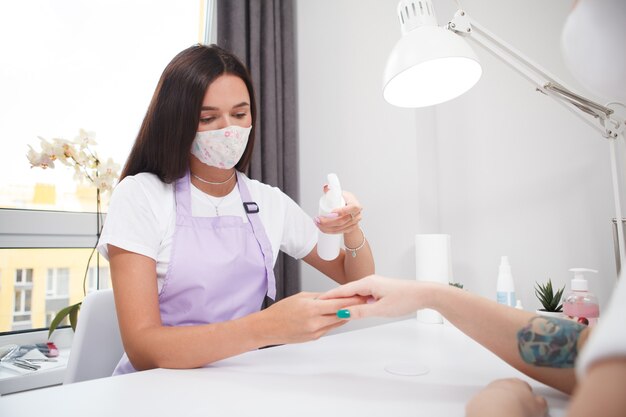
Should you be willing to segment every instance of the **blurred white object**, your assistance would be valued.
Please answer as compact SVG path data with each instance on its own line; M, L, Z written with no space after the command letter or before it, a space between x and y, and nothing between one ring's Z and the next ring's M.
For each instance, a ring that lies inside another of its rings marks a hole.
M607 100L626 102L626 0L578 0L563 27L561 43L563 55L568 69L585 88Z

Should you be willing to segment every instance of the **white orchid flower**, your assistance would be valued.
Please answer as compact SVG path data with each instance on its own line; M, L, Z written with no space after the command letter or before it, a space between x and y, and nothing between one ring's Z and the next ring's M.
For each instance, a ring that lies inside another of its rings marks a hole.
M50 141L40 136L42 152L37 152L29 144L29 149L26 155L32 167L54 168L54 161L58 160L65 165L73 167L74 171L73 179L81 183L87 179L102 192L113 190L113 185L119 176L120 166L110 158L105 163L101 163L96 152L89 146L95 146L95 133L80 129L78 136L72 142L62 138L54 138Z
M44 169L49 168L54 168L54 161L50 157L50 156L44 153L37 153L29 144L29 150L26 156L31 164L31 167L40 167Z
M96 136L95 132L89 131L87 131L81 128L80 130L79 128L79 134L76 138L75 136L74 142L78 144L83 148L90 146L94 146L98 144L95 140L95 136Z

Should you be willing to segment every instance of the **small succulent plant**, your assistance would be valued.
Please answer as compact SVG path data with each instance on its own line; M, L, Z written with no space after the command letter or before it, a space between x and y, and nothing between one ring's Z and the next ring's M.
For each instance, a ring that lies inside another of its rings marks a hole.
M549 312L562 312L562 305L561 301L565 287L565 285L555 293L550 278L547 283L543 285L536 283L535 290L535 294L538 299L542 305L544 311Z

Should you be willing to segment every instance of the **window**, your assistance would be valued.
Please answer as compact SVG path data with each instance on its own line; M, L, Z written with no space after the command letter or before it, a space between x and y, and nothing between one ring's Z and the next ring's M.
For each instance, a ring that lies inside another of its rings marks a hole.
M49 268L47 271L47 288L46 292L47 298L69 298L69 268ZM92 268L88 268L91 270Z
M73 140L80 128L96 132L97 152L102 159L112 158L120 165L125 161L162 71L171 58L183 49L202 40L204 32L203 22L200 18L205 1L197 0L62 0L31 0L26 2L16 1L0 2L0 37L3 41L0 59L0 89L3 98L0 102L0 135L4 149L0 156L0 207L46 210L95 211L95 191L89 184L76 184L71 168L59 164L53 169L31 169L25 156L29 145L39 150L38 135L47 139L58 137Z
M0 302L0 334L18 330L42 329L48 327L53 317L64 307L79 302L84 298L83 283L87 292L100 288L110 288L108 262L103 259L97 260L94 255L88 267L87 262L93 248L38 248L0 249L0 300L8 300L8 302ZM38 238L45 243L47 238L43 235ZM94 238L92 234L89 245L93 244ZM23 265L29 265L28 269Z
M95 189L87 184L75 183L71 169L59 164L53 169L31 169L25 156L29 145L39 150L39 137L73 139L81 128L96 132L96 151L101 159L113 158L116 163L123 165L162 71L171 58L183 49L204 40L206 0L92 0L32 0L28 2L0 2L0 38L4 40L0 60L0 137L4 146L0 159L0 283L0 313L0 333L45 328L60 309L83 300L83 278L87 292L100 288L110 288L109 268L105 260L95 254L88 266L87 261L96 242ZM105 213L108 195L104 195L103 207Z
M14 300L12 322L12 330L20 330L30 328L31 324L31 314L33 279L33 270L30 268L19 268L15 270Z
M25 269L21 268L16 270L16 277L15 282L16 286L21 285L32 284L32 279L33 271L31 268Z

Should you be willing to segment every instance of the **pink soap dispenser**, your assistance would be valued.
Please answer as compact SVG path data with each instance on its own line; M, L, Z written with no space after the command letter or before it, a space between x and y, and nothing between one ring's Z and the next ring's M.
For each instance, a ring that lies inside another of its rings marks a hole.
M584 272L589 272L598 273L597 270L582 268L573 268L568 271L574 272L574 277L571 282L571 292L567 294L563 303L563 308L564 314L570 318L578 321L579 323L591 326L596 325L599 315L599 305L597 297L592 293L588 291L588 283L584 276Z

